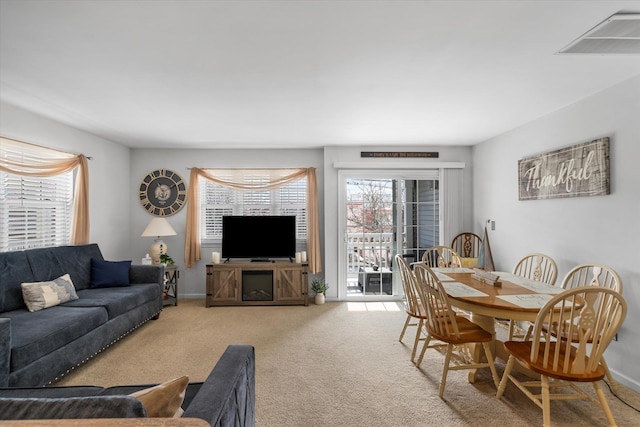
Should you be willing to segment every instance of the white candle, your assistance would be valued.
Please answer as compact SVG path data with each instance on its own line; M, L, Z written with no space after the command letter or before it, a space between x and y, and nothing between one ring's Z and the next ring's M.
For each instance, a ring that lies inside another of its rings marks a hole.
M218 252L212 252L212 262L215 264L219 264L221 259L220 257L220 253Z
M301 261L302 263L306 263L307 261L307 253L306 251L302 251L301 254Z
M300 252L296 252L295 255L295 263L301 263L301 254Z

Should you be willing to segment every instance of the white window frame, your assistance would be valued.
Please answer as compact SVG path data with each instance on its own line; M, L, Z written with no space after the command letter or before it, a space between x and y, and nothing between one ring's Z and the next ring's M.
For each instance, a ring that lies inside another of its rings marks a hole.
M74 171L48 177L21 176L0 170L0 252L16 251L35 248L66 245L70 244L73 212L74 180ZM46 161L53 157L44 149L25 144L22 149L0 146L0 156L18 162L27 161L31 162ZM59 158L60 152L55 157Z
M200 178L200 237L202 245L211 246L221 245L222 235L222 217L229 215L257 216L262 215L296 215L296 234L297 248L306 246L307 234L307 179L303 178L274 189L262 190L241 190L223 186L207 179ZM260 171L250 170L244 170L244 182L259 183L268 183L268 177L260 176Z

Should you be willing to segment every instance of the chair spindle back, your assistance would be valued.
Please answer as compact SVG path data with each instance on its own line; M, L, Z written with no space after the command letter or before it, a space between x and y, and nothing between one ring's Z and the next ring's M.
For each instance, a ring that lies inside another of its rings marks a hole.
M432 246L423 252L422 261L428 266L432 268L455 267L462 267L462 262L458 253L451 248L446 246Z
M530 359L533 363L539 356L543 355L542 363L545 368L571 375L595 372L601 362L603 354L624 320L627 309L626 303L620 292L599 286L583 286L567 290L553 297L540 311L536 319L533 333ZM562 337L576 337L576 339L555 339L554 331L562 331ZM553 328L544 327L552 324Z
M480 250L482 243L482 238L476 234L471 232L465 232L459 234L452 239L451 248L456 252L462 257L469 258L476 258L479 256Z
M435 273L427 265L421 264L417 264L414 269L419 297L427 312L428 317L427 324L427 328L430 334L439 339L446 339L454 337L459 339L460 335L457 323L455 320L455 311L451 309L445 290Z
M612 289L622 294L622 282L620 277L616 271L606 265L600 264L582 264L569 271L562 282L562 288L567 289L583 286L598 286Z
M543 282L550 285L554 286L557 278L557 265L553 259L545 254L537 253L531 253L519 260L513 270L513 274L537 281Z

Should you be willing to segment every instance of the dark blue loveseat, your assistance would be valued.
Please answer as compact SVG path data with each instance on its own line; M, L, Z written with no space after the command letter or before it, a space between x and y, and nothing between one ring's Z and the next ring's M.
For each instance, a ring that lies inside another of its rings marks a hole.
M104 259L97 244L66 246L0 253L0 387L37 387L51 384L71 370L87 361L147 321L158 316L162 308L162 298L164 271L162 266L132 265L129 274L130 286L91 288L91 258ZM65 274L69 274L75 287L78 299L33 312L28 311L23 300L21 283L51 281Z
M138 418L148 416L140 401L129 396L133 392L152 386L150 385L126 385L107 388L92 386L47 387L29 388L0 388L0 425L5 420L46 420L46 425L53 427L58 425L58 420L86 420L72 425L120 425L119 418ZM205 381L188 384L182 405L184 411L183 418L205 420L211 427L253 427L255 423L255 348L249 345L229 345ZM176 418L155 418L155 423L143 425L177 425L170 422ZM96 424L86 418L106 418L105 424Z

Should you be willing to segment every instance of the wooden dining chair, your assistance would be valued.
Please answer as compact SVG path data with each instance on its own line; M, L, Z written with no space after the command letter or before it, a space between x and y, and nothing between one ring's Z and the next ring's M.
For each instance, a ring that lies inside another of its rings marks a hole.
M458 253L451 248L446 246L433 246L427 249L426 249L422 256L422 262L432 268L457 267L462 267L462 262Z
M409 326L414 326L417 328L411 355L411 361L414 361L416 352L420 341L427 338L422 336L423 328L423 324L427 317L426 311L423 306L419 303L417 293L416 295L415 277L408 264L402 255L398 254L394 257L399 270L405 296L405 309L407 316L399 338L401 343Z
M415 358L420 342L425 342L424 347L429 348L433 348L442 347L444 344L440 341L428 339L428 334L424 325L427 318L426 310L420 301L417 292L416 278L408 263L401 255L396 255L395 260L399 268L406 299L405 308L407 315L399 340L401 342L409 326L416 326L417 330L415 336L411 356L411 361L416 364Z
M450 246L460 257L463 265L467 267L477 267L477 261L480 254L482 243L482 238L477 234L470 232L464 232L457 235L453 238Z
M617 272L610 267L602 264L595 263L579 265L570 270L564 278L561 284L562 289L571 289L583 286L595 286L604 287L622 293L622 281ZM618 394L619 391L617 383L614 379L603 356L601 363L605 370L607 379L614 393ZM558 332L552 330L555 335Z
M507 341L504 346L509 356L498 390L497 397L501 399L509 379L543 411L543 426L551 426L550 400L588 399L602 407L611 426L615 425L615 420L610 410L599 382L606 376L606 370L602 363L604 352L624 320L627 309L626 303L621 294L614 290L599 286L583 286L567 290L551 298L539 312L534 325L532 341ZM519 381L511 372L516 362L541 375L540 381ZM574 383L592 382L598 401ZM560 393L555 391L564 387L571 387L575 393ZM527 389L532 387L541 389L541 394L534 394ZM559 339L553 334L554 330L564 337L574 337L571 339Z
M518 261L512 272L512 274L548 284L554 287L557 277L557 265L553 259L547 255L540 253L532 253L525 256ZM533 325L528 322L527 329L527 333L516 333L516 328L520 329L516 321L510 319L509 324L509 340L516 338L523 338L531 333Z
M439 395L442 399L445 388L448 370L475 369L489 367L497 389L499 383L489 343L493 340L492 334L466 318L458 315L452 310L445 290L435 273L426 264L417 264L414 268L419 298L422 304L426 309L428 318L425 323L428 335L416 366L419 366L429 343L432 338L447 344L447 348L439 391ZM459 348L472 343L481 343L488 362L476 363L471 360L470 355L463 352L460 354L461 364L451 364L454 348Z

